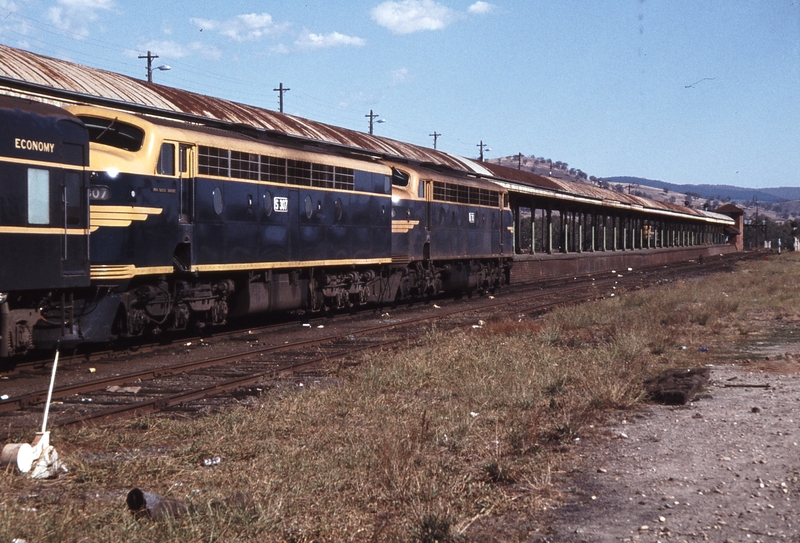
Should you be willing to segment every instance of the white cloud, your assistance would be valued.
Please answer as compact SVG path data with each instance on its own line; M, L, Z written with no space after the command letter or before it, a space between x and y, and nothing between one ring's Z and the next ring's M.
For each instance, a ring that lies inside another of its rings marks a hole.
M291 53L291 49L286 46L287 45L282 44L278 44L270 49L271 52L278 54L286 54Z
M231 19L220 21L208 19L193 18L189 21L203 31L215 31L238 42L258 40L266 36L281 34L289 25L285 23L279 24L274 22L272 16L267 13L252 13L238 15Z
M1 9L13 12L18 12L20 8L19 4L13 1L9 0L0 0L0 9Z
M390 72L390 86L395 87L403 85L411 82L414 78L409 72L407 68L400 68Z
M469 6L468 11L471 14L483 15L492 12L497 6L484 1L480 0Z
M460 17L459 13L433 0L404 0L396 1L390 0L382 3L371 10L372 19L380 25L388 29L395 34L407 34L425 30L441 30Z
M192 51L191 46L185 46L174 41L158 40L154 40L148 42L141 47L142 50L151 51L153 54L163 58L178 59L186 57L190 55ZM141 52L137 56L142 54Z
M16 16L23 7L16 2L5 0L0 0L0 31L4 36L8 36L7 40L14 39L4 31L7 30L14 34L22 36L30 36L36 33L35 29L30 23L31 19ZM29 43L27 40L17 41L17 45L21 48L29 48Z
M141 51L151 51L154 55L158 55L162 59L178 59L198 54L204 58L211 60L219 60L222 56L222 52L216 47L198 42L192 42L186 45L167 40L153 40L148 42L140 47ZM128 51L128 55L132 57L137 57L143 53L132 51Z
M113 0L57 0L56 5L47 10L46 18L55 26L71 33L78 39L85 39L89 34L89 25L99 18L98 13L102 11L110 11L114 6Z
M295 42L295 45L298 50L309 50L336 47L339 46L362 46L366 44L366 40L358 37L348 36L335 31L325 35L312 33L305 30Z
M355 93L340 93L340 99L337 105L340 109L346 109L351 107L374 106L375 103L380 101L380 97L370 93L369 94L362 91Z
M158 55L159 59L163 61L167 59L179 59L191 56L198 55L208 60L218 60L222 57L222 53L218 48L199 42L193 42L186 45L183 45L173 41L163 40L154 40L141 45L139 50L127 50L126 55L132 58L137 58L146 51L150 51L153 55ZM156 62L157 66L166 62Z

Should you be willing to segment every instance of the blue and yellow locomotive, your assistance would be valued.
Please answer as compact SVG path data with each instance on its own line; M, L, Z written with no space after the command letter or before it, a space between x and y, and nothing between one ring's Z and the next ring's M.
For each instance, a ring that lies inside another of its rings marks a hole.
M62 339L76 340L79 332L74 326L75 294L90 284L88 251L89 232L87 199L89 140L81 121L61 108L10 96L0 96L0 125L3 129L0 145L0 250L3 260L0 270L0 358L31 349L37 338L52 342Z
M5 356L60 342L104 342L117 337L222 324L229 318L274 311L312 311L388 302L448 292L485 291L508 281L513 233L507 192L492 182L458 173L365 154L357 150L281 138L248 130L224 129L92 106L70 106L65 110L47 106L47 111L71 122L71 138L82 145L82 154L52 164L64 178L77 173L75 185L63 180L63 211L53 210L48 223L53 243L26 253L18 271L4 265L0 291L9 299L3 303ZM54 141L56 120L39 122L39 135L22 133L14 137L28 141ZM28 181L28 202L42 199L35 182ZM40 230L35 212L20 229ZM0 230L0 243L14 243L11 230ZM2 205L23 205L23 190ZM39 275L29 273L25 280L13 279L31 269L42 269ZM43 116L35 105L28 110L28 117ZM28 307L18 307L16 301L26 297ZM53 191L50 200L62 202ZM26 333L9 332L21 327Z

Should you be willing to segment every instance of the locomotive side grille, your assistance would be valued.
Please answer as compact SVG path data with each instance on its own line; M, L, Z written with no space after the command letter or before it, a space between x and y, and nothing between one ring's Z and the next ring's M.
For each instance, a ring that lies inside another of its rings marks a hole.
M352 168L322 164L306 161L267 156L207 146L198 146L198 170L201 175L210 175L229 178L267 181L295 185L355 191L355 172Z
M496 191L444 182L438 181L434 181L433 186L433 199L437 201L496 207L498 206L500 193Z

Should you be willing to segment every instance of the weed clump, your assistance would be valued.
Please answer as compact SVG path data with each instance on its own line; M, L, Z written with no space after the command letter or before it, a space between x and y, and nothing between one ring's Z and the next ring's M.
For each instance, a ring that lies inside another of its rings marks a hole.
M451 520L435 514L424 516L415 527L411 531L412 537L412 541L416 543L454 543L458 540L450 534Z

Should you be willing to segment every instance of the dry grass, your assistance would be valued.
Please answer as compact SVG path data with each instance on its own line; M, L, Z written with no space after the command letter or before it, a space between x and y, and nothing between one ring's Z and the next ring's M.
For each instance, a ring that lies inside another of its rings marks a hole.
M335 387L288 387L263 395L257 402L195 420L139 419L107 428L57 432L52 438L71 470L66 478L37 483L11 471L0 473L0 542L18 538L30 541L294 541L469 541L469 527L479 518L520 510L535 511L558 497L551 485L551 473L561 470L565 451L608 409L630 408L643 398L641 380L668 367L695 365L710 361L697 347L718 347L754 335L747 319L798 321L798 258L793 254L766 262L744 263L738 273L679 283L556 311L542 319L491 323L482 329L450 333L433 332L406 350L370 357L359 367L338 373ZM183 518L157 522L133 518L125 508L124 495L134 486L189 502L191 511ZM217 467L203 467L202 459L218 455L223 460Z

